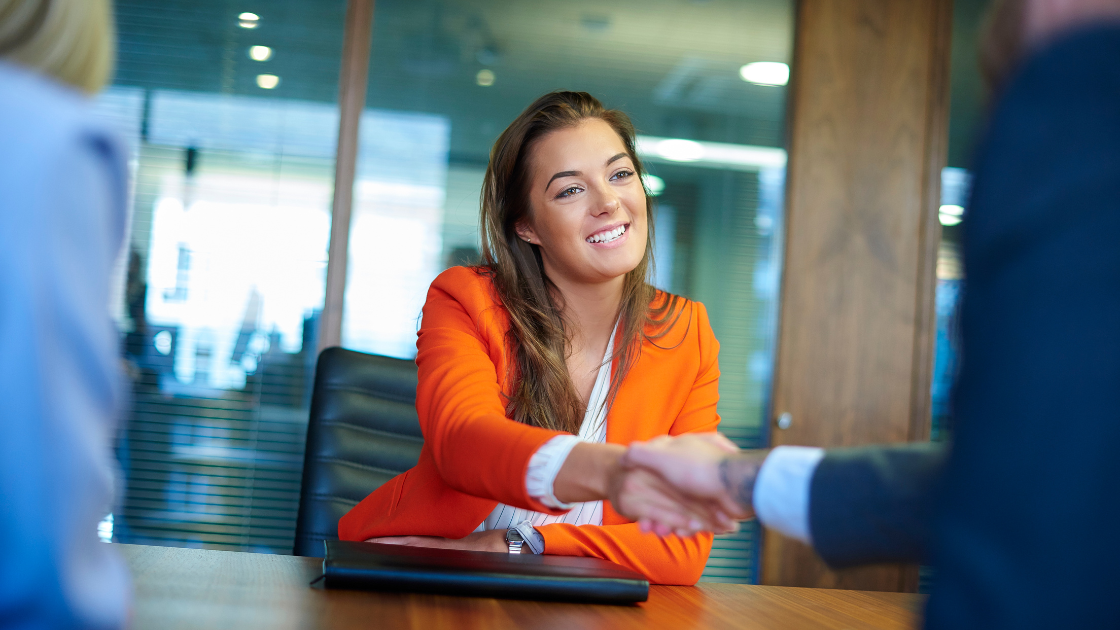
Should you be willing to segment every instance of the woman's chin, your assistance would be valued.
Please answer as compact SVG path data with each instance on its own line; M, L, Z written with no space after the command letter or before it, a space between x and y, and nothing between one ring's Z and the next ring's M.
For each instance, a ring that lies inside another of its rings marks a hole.
M607 281L617 279L622 277L636 269L641 262L641 257L634 258L633 256L619 255L616 260L599 260L594 266L595 273L593 275ZM621 255L625 252L619 252Z

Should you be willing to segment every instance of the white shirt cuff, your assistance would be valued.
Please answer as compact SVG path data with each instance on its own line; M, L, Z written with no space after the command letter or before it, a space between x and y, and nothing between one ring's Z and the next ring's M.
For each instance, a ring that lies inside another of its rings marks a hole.
M553 489L555 478L572 449L583 440L573 435L559 435L552 438L538 449L532 456L529 463L525 481L528 495L551 508L562 510L571 510L574 504L560 502L553 494Z
M764 525L784 535L811 545L809 517L809 497L811 480L817 466L826 453L820 448L793 446L778 446L773 449L764 461L758 474L753 493L753 506L758 519Z

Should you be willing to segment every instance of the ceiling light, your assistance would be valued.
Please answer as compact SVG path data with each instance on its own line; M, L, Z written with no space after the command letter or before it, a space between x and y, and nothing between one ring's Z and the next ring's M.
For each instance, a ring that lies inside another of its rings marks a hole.
M944 226L954 226L960 224L962 221L962 217L949 214L945 213L940 213L939 216L940 223Z
M699 143L691 140L681 139L666 139L658 142L655 147L655 152L660 156L668 160L682 162L692 162L700 160L704 157L704 147Z
M239 27L247 29L255 29L259 24L259 17L257 14L249 12L243 12L238 16L239 22Z
M278 76L270 74L261 74L256 77L257 85L264 89L274 89L279 85L280 79Z
M647 173L641 177L646 189L649 191L650 196L659 196L664 191L665 183L663 179L657 176L653 175Z
M789 75L789 65L779 62L753 62L740 67L740 75L744 81L760 85L783 86L788 83Z
M476 83L480 86L492 86L496 78L494 72L488 69L481 69L476 76Z
M272 50L270 47L257 45L249 47L249 55L252 60L263 62L271 58L272 54Z
M941 205L939 211L940 214L945 214L957 217L962 217L964 213L964 208L959 205L954 205L948 204L946 205Z
M636 148L639 155L644 161L657 162L687 162L690 166L747 171L755 171L768 168L782 168L786 165L787 157L785 150L780 148L667 138L639 135L636 139Z

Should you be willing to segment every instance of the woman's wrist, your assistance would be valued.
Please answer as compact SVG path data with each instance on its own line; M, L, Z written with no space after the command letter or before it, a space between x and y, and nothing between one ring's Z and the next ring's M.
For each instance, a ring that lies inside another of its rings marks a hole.
M610 480L621 467L621 461L626 450L624 446L613 444L582 442L571 449L553 483L553 495L558 500L565 503L572 503L607 499Z

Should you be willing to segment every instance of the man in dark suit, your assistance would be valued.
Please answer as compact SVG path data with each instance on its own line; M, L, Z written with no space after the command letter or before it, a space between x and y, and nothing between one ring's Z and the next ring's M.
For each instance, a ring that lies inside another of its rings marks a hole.
M656 472L684 495L716 502L739 518L756 511L761 522L810 543L833 567L888 560L931 562L938 571L926 612L928 628L1120 628L1120 492L1120 289L1120 0L1025 0L1001 3L986 60L998 78L1001 63L1006 69L977 165L974 190L963 243L968 286L962 309L962 368L955 391L954 435L950 452L931 444L821 451L794 447L729 455L717 437L666 438L630 447L627 462ZM631 500L630 515L661 531L667 521Z

